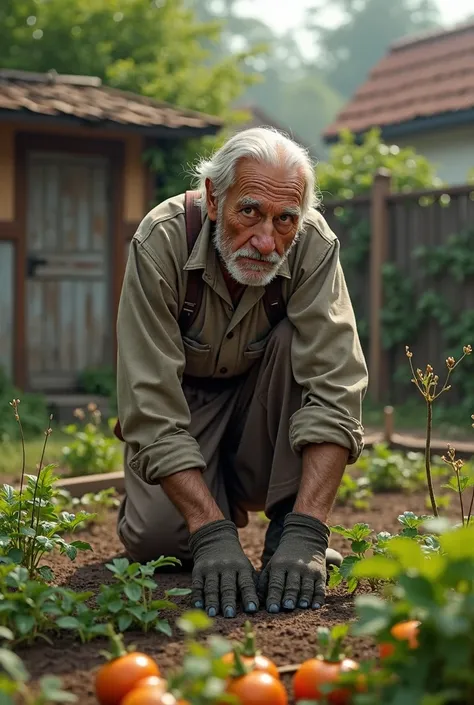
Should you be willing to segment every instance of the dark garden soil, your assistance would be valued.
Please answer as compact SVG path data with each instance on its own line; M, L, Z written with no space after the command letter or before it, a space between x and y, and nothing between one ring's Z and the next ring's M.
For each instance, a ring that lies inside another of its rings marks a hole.
M268 656L274 659L278 666L300 662L314 655L316 626L348 621L353 618L353 599L342 589L328 591L326 605L316 612L299 610L290 614L269 615L263 610L253 618L260 648ZM57 639L53 646L41 642L31 647L17 649L34 679L46 674L60 675L66 689L76 694L81 705L96 705L93 688L95 671L104 658L99 653L106 643L101 638L85 645L66 636ZM78 591L97 591L102 583L110 582L111 574L105 566L112 558L124 555L115 531L115 513L111 513L103 524L93 526L81 536L92 544L93 552L81 553L73 563L59 555L49 562L55 572L58 583ZM420 514L427 513L425 502L426 492L411 495L397 494L381 494L374 496L371 508L365 511L355 511L347 507L335 507L330 523L350 527L358 521L366 522L375 530L398 531L397 515L407 510ZM144 634L136 632L126 633L126 643L133 643L136 647L154 657L165 675L178 664L183 652L183 644L177 629L173 626L173 638L156 633ZM256 515L252 515L250 523L241 533L242 545L258 569L266 523ZM241 638L246 615L239 614L235 620L225 620L219 617L215 621L215 631L229 638ZM190 574L157 574L158 585L163 591L172 587L189 587ZM354 658L375 655L369 640L354 640L350 644ZM331 545L344 553L348 552L348 541L337 535L332 535ZM188 597L175 598L181 611L189 607ZM172 625L178 611L167 615ZM290 689L291 676L284 676L285 682Z

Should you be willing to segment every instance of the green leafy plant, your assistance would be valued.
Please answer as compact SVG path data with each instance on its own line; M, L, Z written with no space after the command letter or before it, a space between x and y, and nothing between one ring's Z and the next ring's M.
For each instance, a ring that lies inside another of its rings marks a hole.
M112 434L112 430L115 424L115 418L109 419L107 423L108 432L104 433L101 411L92 403L87 406L87 413L82 409L76 409L75 413L78 423L70 424L63 428L64 433L74 439L63 448L63 462L73 475L104 473L116 470L120 467L123 461L120 443Z
M440 547L435 536L420 532L420 528L429 517L416 515L412 512L407 511L397 517L402 528L397 534L393 535L385 531L375 533L367 523L358 523L349 529L339 525L331 526L331 531L342 536L350 541L352 553L344 557L340 567L332 567L329 583L330 588L337 587L345 580L349 594L357 590L360 582L353 568L368 555L385 555L390 553L393 539L397 537L408 538L421 545L423 550L428 553L436 552ZM372 590L378 589L380 585L378 580L373 581L369 578L368 582Z
M61 534L73 532L89 516L86 512L76 515L66 512L57 513L54 502L56 478L51 465L43 467L43 461L48 439L52 431L50 424L46 430L42 454L36 476L25 474L26 459L24 438L19 410L19 400L12 400L11 404L20 430L22 453L22 469L19 490L5 484L0 491L0 557L3 562L11 562L24 566L28 571L30 577L39 575L46 580L51 580L53 576L50 567L40 564L45 554L50 553L56 549L74 561L79 550L91 550L90 545L83 541L66 542Z
M419 620L418 646L411 650L405 641L394 642L395 649L385 665L387 677L384 684L364 701L370 705L382 702L388 705L397 705L402 702L426 705L460 705L474 701L474 674L472 667L474 654L474 525L453 527L446 520L428 520L425 527L428 531L437 531L440 547L435 556L425 553L417 543L403 537L392 539L389 555L378 555L360 561L353 571L358 579L385 580L385 596L365 595L358 596L355 602L357 619L352 628L353 635L373 638L379 644L390 641L390 630L396 623L413 619Z
M446 361L447 373L445 381L441 388L438 391L439 377L434 372L432 366L428 364L424 373L419 367L415 373L412 361L413 354L406 345L406 352L412 374L412 382L416 387L425 400L427 413L426 420L425 466L427 483L434 517L438 516L438 510L435 497L431 467L431 441L433 417L433 404L440 396L451 388L449 384L450 378L452 373L464 358L472 353L472 349L470 345L463 346L463 354L457 362L453 357L448 357Z
M345 506L350 506L357 510L361 510L368 509L370 505L370 501L372 497L372 492L370 486L370 482L368 478L364 476L354 476L350 471L346 469L339 486L336 499L338 504Z
M51 703L72 703L77 701L77 697L73 694L63 690L61 679L50 675L44 675L39 679L38 688L32 689L30 685L30 676L21 658L8 647L3 644L0 648L0 668L4 671L0 675L0 699L3 705L16 705L19 699L25 705L47 705ZM2 627L0 633L0 638L11 641L14 637L9 629Z
M222 657L233 648L227 639L213 635L208 638L207 643L201 643L196 640L199 634L211 628L213 621L201 610L191 610L184 613L177 621L177 626L185 635L185 653L181 666L169 675L168 682L168 690L178 699L185 700L196 705L211 705L215 703L236 702L225 695L227 680L232 670L232 665L223 661Z
M109 514L111 510L118 509L120 502L115 487L109 487L94 493L95 492L86 493L80 497L73 497L69 491L64 489L58 489L53 499L56 507L63 511L69 512L73 510L87 510L91 513L82 522L80 528L92 523L97 524L103 522Z
M9 403L13 398L15 399L20 396L20 392L9 379L3 367L0 366L0 441L8 441L17 436L17 424L16 419L12 416ZM47 407L46 400L42 394L22 394L22 417L23 431L26 438L30 438L42 433L43 429L43 419L47 418Z
M158 587L153 577L156 570L166 566L181 564L177 558L163 556L144 565L137 562L131 563L125 558L117 558L105 565L113 573L114 583L107 586L101 586L97 600L100 616L112 623L117 625L121 632L133 627L138 627L146 632L152 628L171 637L171 627L167 620L161 618L160 614L163 610L176 609L176 604L168 599L155 599L154 594ZM183 596L190 594L190 589L173 588L165 592L165 598Z

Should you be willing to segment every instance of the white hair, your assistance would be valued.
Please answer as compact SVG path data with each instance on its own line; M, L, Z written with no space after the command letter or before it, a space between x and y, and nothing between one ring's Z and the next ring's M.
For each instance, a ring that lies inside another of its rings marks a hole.
M234 183L237 164L242 159L251 159L267 165L287 167L291 171L300 171L304 178L305 184L301 206L301 224L310 208L319 206L319 198L315 191L315 167L309 155L308 151L280 131L270 127L257 127L238 132L227 141L208 159L202 158L197 164L193 171L195 187L200 193L199 201L203 217L207 214L205 181L209 178L212 182L214 187L214 194L219 201L223 202L228 190Z

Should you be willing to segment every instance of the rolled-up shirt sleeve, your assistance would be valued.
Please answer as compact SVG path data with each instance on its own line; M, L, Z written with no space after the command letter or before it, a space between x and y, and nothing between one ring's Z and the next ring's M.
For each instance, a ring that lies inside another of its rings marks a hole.
M204 469L205 465L198 443L189 433L190 411L181 386L181 380L185 364L185 355L177 319L178 303L176 289L165 277L156 259L144 244L132 239L123 282L117 322L118 355L117 362L117 389L118 415L124 440L132 449L131 469L148 484L159 484L161 478L186 469Z
M368 377L367 367L358 334L354 312L340 261L340 242L333 236L326 239L314 231L300 266L295 274L297 280L288 304L288 317L294 327L291 355L294 377L303 389L301 408L292 416L290 424L290 444L297 453L307 444L328 442L337 444L349 450L348 464L355 463L364 446L362 419L362 403L367 389Z

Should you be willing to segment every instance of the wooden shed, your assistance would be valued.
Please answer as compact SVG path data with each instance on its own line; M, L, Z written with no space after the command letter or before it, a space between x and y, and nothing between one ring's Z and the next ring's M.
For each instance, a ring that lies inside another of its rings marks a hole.
M221 126L219 119L104 86L98 78L0 70L0 365L22 390L39 391L48 395L74 392L80 372L87 368L113 367L115 363L115 321L128 245L140 220L153 204L154 180L143 159L144 150L153 145L166 149L170 142L217 133Z

